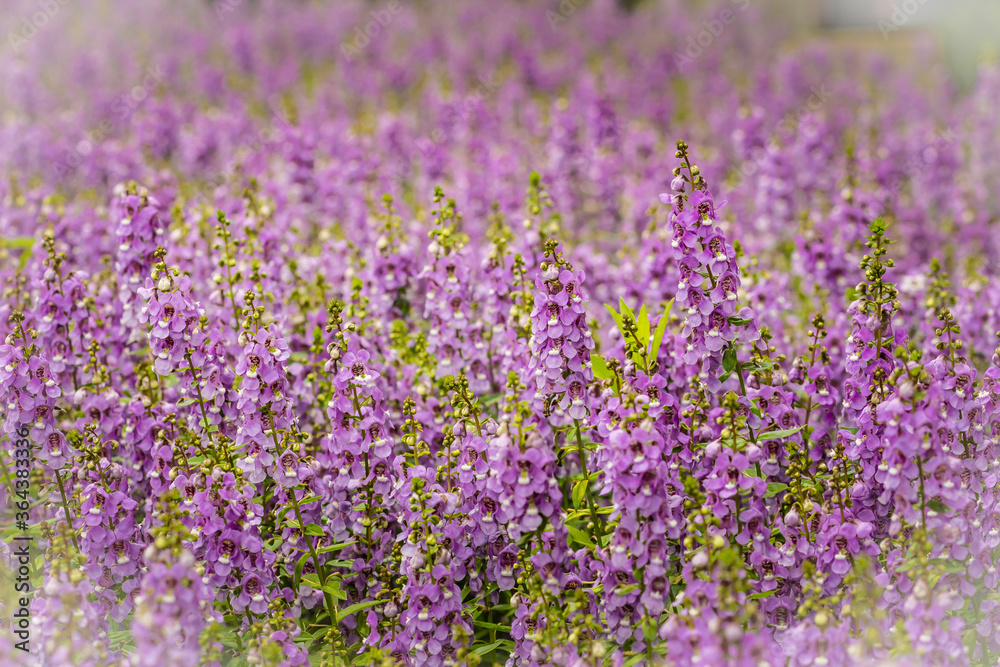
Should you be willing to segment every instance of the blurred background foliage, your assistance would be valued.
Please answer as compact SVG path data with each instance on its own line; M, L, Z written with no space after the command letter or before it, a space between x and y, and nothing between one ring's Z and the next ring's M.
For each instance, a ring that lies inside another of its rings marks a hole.
M967 87L973 82L978 64L984 61L995 61L1000 55L1000 3L996 0L750 0L755 5L762 6L773 14L774 20L796 27L811 38L829 39L850 48L880 49L897 58L909 58L915 43L927 44L940 50L960 83ZM624 11L633 11L642 5L656 0L617 0ZM685 4L707 6L718 4L718 0L688 0Z

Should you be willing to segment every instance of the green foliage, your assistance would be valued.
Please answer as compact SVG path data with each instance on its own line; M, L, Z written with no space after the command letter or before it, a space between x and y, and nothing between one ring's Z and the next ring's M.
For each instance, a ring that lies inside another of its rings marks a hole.
M651 324L646 306L642 305L637 316L624 299L620 298L618 311L610 305L605 305L621 333L625 346L626 356L638 367L648 374L655 373L659 366L657 359L671 314L673 300L667 303L659 319L655 330L651 330ZM591 358L596 379L603 380L614 378L614 373L610 370L607 362L599 355L592 353Z

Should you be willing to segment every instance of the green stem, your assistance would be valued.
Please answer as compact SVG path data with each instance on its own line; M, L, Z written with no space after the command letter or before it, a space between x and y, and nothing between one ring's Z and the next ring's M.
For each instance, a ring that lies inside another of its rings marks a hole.
M919 455L916 460L920 477L919 490L921 506L922 522L923 530L926 536L927 527L926 510L926 504L925 489L923 465L922 459Z
M76 537L75 531L73 531L73 525L68 506L68 503L64 485L59 470L54 470L60 493L65 516L68 525L71 531L71 538L74 546L78 553L80 553L80 549Z
M225 256L224 260L226 265L228 286L229 288L228 293L234 314L234 331L238 334L240 330L240 323L239 310L236 304L234 295L233 284L232 268L230 263L231 259L228 240L228 220L224 227L222 234L225 246Z
M9 470L2 455L0 455L0 467L2 467L3 476L8 489L8 497L12 498L16 495L15 486L9 475Z
M298 500L293 488L289 494L293 504L299 526L302 531L302 535L309 549L319 579L320 587L326 586L326 574L313 544L306 532L306 527L301 512ZM331 594L322 588L324 598L324 602L331 619L331 623L336 623L337 618Z
M302 536L309 549L321 587L326 586L326 574L313 544L306 531L306 527L301 512L298 499L294 488L289 490L288 494L292 501L299 527L302 532ZM325 589L321 589L324 597L324 602L331 619L331 623L336 623L335 607L331 596ZM268 409L272 435L275 445L276 453L280 453L280 446L277 437L273 413Z
M737 362L736 369L741 391L741 395L745 398L747 394L743 372L743 367L741 362ZM751 439L756 445L756 437L753 432L752 428L748 424L747 428Z
M604 536L604 527L597 514L590 486L589 474L586 459L586 452L583 445L580 420L575 419L575 425L577 445L580 462L585 481L586 497L590 515L598 535L598 539L602 540Z

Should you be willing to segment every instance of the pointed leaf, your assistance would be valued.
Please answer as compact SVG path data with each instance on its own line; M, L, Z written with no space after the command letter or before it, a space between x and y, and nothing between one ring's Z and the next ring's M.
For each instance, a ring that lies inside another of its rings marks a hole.
M663 337L665 333L673 303L673 298L667 305L664 312L661 316L653 336L650 354L650 360L655 361L658 357L658 353L661 346Z
M502 631L507 632L511 631L511 626L484 621L478 620L473 620L474 626L489 629L493 629ZM498 607L493 607L494 610Z
M624 329L623 324L623 320L622 315L613 309L611 305L606 304L606 308L612 316L617 325L620 331Z
M593 374L596 379L601 381L614 378L615 374L609 369L604 359L599 355L591 351L591 359Z
M620 298L619 305L619 311L624 319L627 314L633 321L637 321L635 315L631 309L627 304L624 299L625 298Z
M737 361L737 355L735 347L731 346L724 351L722 362L722 366L727 375L733 372L736 367Z
M769 498L774 496L783 491L788 489L788 485L783 483L771 482L767 484L767 490L764 496L765 498Z
M360 602L352 605L342 610L338 610L337 614L340 619L355 613L372 607L379 604L383 604L384 600L367 600L369 601Z
M585 479L579 481L574 485L572 495L574 507L579 508L583 506L583 502L590 481Z
M490 653L501 647L505 648L509 651L513 651L513 645L511 641L503 639L505 640L499 640L490 644L478 646L472 649L472 653L479 656L482 656Z
M305 535L322 537L326 535L326 533L321 526L314 524L310 524L305 525Z
M927 508L932 510L938 513L946 513L950 511L950 508L943 502L939 499L935 498L930 500L926 503Z
M748 596L747 595L748 599L760 599L772 596L778 592L777 588L771 590L752 594Z
M634 667L645 659L645 655L641 653L631 656L628 660L624 662L623 667Z
M346 542L338 543L321 548L317 550L317 554L329 553L337 551L347 547L356 543L357 542L353 540Z
M582 546L588 547L592 546L588 533L574 526L568 524L566 525L570 538L578 543Z
M331 578L323 588L324 591L329 593L337 600L348 600L348 595L341 589L341 579Z
M647 641L651 644L655 644L658 632L658 626L654 619L646 619L642 626L643 631Z
M804 425L789 429L779 430L767 432L759 435L756 440L760 442L778 439L790 436L798 432L804 428Z
M293 588L297 591L301 582L303 569L306 562L311 554L305 553L296 564L293 577Z
M637 321L638 330L637 334L639 342L643 350L648 350L650 327L649 316L645 305L642 305Z
M0 237L0 246L4 246L15 249L25 250L32 249L35 241L33 237L23 236L25 237Z

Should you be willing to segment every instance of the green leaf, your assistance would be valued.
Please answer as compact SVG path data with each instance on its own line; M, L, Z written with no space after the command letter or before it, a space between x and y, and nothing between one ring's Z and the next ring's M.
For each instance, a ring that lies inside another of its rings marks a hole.
M290 504L277 511L276 518L279 521L290 511L294 510L294 505ZM321 497L317 495L313 495L300 499L300 507L302 506L321 499ZM297 521L290 521L294 527L299 528Z
M31 237L0 237L0 246L3 246L15 249L26 250L32 249L34 244L34 239Z
M293 577L293 588L297 591L301 582L303 569L306 562L311 555L307 553L302 556L296 564Z
M927 508L932 510L938 513L946 513L952 510L948 506L939 499L934 498L926 503Z
M333 544L316 550L318 554L330 553L338 551L356 543L356 539L351 541Z
M22 251L20 256L19 267L22 271L26 267L27 263L31 257L33 252L35 239L31 237L20 237L6 238L0 237L0 247L6 247Z
M612 316L617 325L620 330L624 330L623 322L623 318L618 312L613 309L611 305L606 304L606 308Z
M237 642L235 637L231 631L227 631L218 636L220 641L225 647L232 649L236 649L239 647L239 643Z
M201 429L207 432L214 432L218 431L218 427L208 421L204 418L199 419L199 425Z
M608 367L604 359L599 355L591 351L591 360L593 373L595 378L601 381L615 377L615 375Z
M367 600L369 601L360 602L352 605L342 610L337 610L337 616L341 619L352 614L365 610L379 604L383 604L383 600Z
M321 526L311 523L306 525L304 531L305 535L322 537L326 535L326 533Z
M330 577L327 582L323 587L322 590L330 594L337 600L347 600L347 594L341 589L341 579L334 577Z
M644 660L646 656L644 653L639 653L632 656L623 664L623 667L634 667Z
M773 364L765 360L760 363L746 366L742 367L745 371L753 373L760 371L768 370L773 368Z
M573 504L574 508L581 508L589 485L589 480L585 479L577 482L573 487L572 496Z
M176 407L186 407L186 406L198 403L198 400L193 398L184 398L176 403Z
M645 304L640 308L640 312L637 321L638 332L637 330L638 341L641 345L643 350L648 350L649 337L650 331L650 325L648 313Z
M673 298L667 305L664 312L661 316L653 336L650 354L650 358L653 362L657 359L659 350L661 346L663 337L665 333L673 303Z
M571 539L586 547L592 546L592 544L587 533L573 525L567 524L566 526Z
M505 625L489 622L478 620L474 620L474 625L477 627L481 627L487 629L492 629L499 630L504 632L508 632L512 629L510 625Z
M108 640L111 644L116 645L121 642L132 640L132 630L118 630L108 633Z
M927 561L930 565L942 569L947 572L957 573L965 571L967 567L963 562L948 558L934 558Z
M644 635L647 641L652 644L655 644L657 639L658 629L655 620L650 619L646 619L642 627Z
M483 398L480 402L485 406L491 405L499 402L503 398L504 394L500 393L490 394Z
M513 643L509 640L499 640L490 644L476 646L472 649L472 653L479 656L482 656L492 652L499 648L504 647L509 651L513 649Z
M783 438L788 437L798 432L804 428L804 425L789 429L771 431L758 435L757 442L761 442Z
M634 321L638 321L635 315L629 306L625 302L624 298L620 298L619 303L619 312L621 313L623 320L626 315Z
M737 362L737 355L735 347L731 346L726 349L723 355L722 364L724 370L729 374L735 370Z
M760 599L768 597L774 595L778 592L777 588L771 590L752 594L748 596L748 599Z
M769 498L774 496L783 491L788 490L788 485L783 483L771 482L767 484L767 490L764 496L765 498Z

